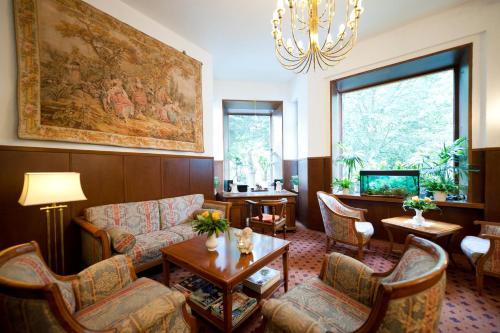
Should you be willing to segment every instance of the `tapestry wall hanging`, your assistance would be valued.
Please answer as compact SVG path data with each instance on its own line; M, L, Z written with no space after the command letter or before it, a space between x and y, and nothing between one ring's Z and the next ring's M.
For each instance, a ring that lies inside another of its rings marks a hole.
M65 141L123 146L203 152L203 128L201 78L201 63L181 52L139 31L80 0L14 0L18 63L18 90L19 122L18 133L20 138Z

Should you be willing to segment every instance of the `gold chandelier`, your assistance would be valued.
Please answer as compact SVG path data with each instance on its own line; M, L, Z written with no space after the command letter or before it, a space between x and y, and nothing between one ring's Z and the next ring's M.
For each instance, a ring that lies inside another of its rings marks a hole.
M363 11L360 0L346 0L344 22L338 26L338 30L335 41L332 37L332 33L335 13L335 0L287 0L290 19L290 37L284 43L283 34L283 19L285 12L283 0L278 0L271 22L273 27L272 32L275 42L275 49L276 57L284 68L300 73L304 71L307 73L312 65L315 70L317 65L322 70L329 66L333 66L346 57L356 41L359 18ZM307 45L302 42L301 35L306 35ZM321 31L323 36L323 42L319 42Z

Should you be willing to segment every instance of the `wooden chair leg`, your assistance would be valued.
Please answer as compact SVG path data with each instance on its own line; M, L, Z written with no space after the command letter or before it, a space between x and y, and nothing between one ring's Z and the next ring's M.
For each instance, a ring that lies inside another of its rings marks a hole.
M283 227L283 239L286 239L286 235L287 229L286 223Z
M477 270L476 271L476 282L478 291L478 295L480 296L482 295L483 283L483 274Z
M371 241L372 240L368 241L367 245L367 249L371 249Z
M330 244L331 240L329 236L326 236L326 253L328 253L330 246Z

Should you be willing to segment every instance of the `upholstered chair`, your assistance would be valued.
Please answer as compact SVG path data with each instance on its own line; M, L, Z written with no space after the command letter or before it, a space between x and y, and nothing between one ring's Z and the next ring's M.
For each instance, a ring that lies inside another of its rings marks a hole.
M264 200L258 201L246 200L249 210L249 217L250 215L249 225L253 230L264 233L270 233L276 238L276 232L281 229L283 230L283 238L286 239L286 233L287 229L286 220L286 207L288 200L285 198L277 200ZM267 209L268 213L265 213Z
M487 275L496 277L500 277L500 223L496 222L478 221L473 222L481 226L479 237L473 236L467 236L462 240L461 245L462 250L467 257L469 261L475 269L477 287L479 295L482 295L483 281L483 276Z
M0 252L0 331L5 332L165 332L188 332L196 329L196 323L187 310L184 296L180 293L172 290L157 282L146 278L137 278L130 259L122 255L118 255L89 267L76 275L68 276L55 275L46 265L35 241L6 249Z
M335 195L320 191L318 191L317 196L322 217L326 236L326 252L328 253L331 241L335 244L336 241L352 245L358 247L358 259L363 260L363 249L366 244L369 248L369 243L374 232L373 224L365 221L364 213L368 210L348 206L341 202Z
M417 332L437 332L446 282L445 270L448 260L446 252L439 245L427 240L410 235L406 239L404 254L397 265L387 273L374 273L371 268L352 258L335 252L326 255L319 278L313 278L298 286L277 299L269 299L263 306L265 332L269 333L288 332L292 333L349 332L379 332L390 333Z

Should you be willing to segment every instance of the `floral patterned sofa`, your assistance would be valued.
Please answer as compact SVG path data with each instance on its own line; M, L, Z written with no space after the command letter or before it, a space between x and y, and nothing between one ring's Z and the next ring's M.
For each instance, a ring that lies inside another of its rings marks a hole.
M66 276L56 275L46 266L36 241L11 247L0 252L0 331L5 332L134 332L173 332L184 333L197 331L196 321L187 308L185 297L179 292L148 278L137 278L129 257L118 255L89 267L76 275Z
M410 235L406 239L405 251L399 262L391 271L384 273L377 273L364 264L350 257L334 252L326 256L319 278L313 278L287 292L278 299L270 299L263 306L265 333L280 333L368 332L400 333L411 332L437 332L446 283L447 254L441 247L427 240Z
M137 272L141 271L161 263L161 254L160 249L166 246L192 238L196 235L191 226L191 222L200 209L221 210L223 216L229 219L230 203L206 200L202 194L193 194L184 196L148 201L113 204L85 208L83 217L75 218L75 222L81 227L82 243L82 256L86 265L90 265L118 254L124 254L131 258Z

